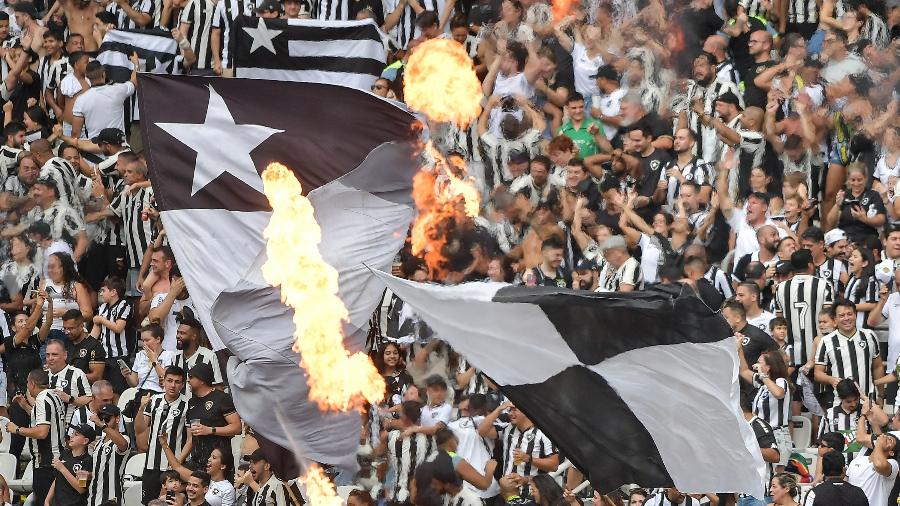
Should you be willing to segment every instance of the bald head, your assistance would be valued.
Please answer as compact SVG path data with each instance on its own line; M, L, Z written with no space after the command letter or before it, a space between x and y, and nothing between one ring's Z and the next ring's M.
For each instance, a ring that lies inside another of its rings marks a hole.
M764 115L764 111L762 108L751 106L744 110L742 120L742 124L747 130L761 131L762 129Z
M49 141L45 139L39 139L30 143L30 150L32 154L42 156L52 155L52 150L51 145Z
M705 40L703 47L703 51L710 53L716 56L719 61L723 60L725 56L725 50L727 47L727 42L724 37L717 35L712 35Z

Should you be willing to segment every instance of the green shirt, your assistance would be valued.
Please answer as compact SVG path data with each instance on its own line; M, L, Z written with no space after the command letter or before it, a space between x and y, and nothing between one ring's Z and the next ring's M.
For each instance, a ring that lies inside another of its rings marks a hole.
M570 138L579 149L579 155L582 159L599 153L599 148L594 140L593 136L587 131L591 124L596 124L599 130L599 135L605 135L604 129L602 123L592 118L585 117L579 129L576 130L571 120L563 124L557 133L559 135L565 135Z

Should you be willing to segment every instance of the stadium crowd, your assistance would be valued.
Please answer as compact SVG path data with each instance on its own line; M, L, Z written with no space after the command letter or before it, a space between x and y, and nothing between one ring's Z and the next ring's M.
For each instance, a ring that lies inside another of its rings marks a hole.
M332 0L186 0L16 0L0 7L0 71L4 129L0 154L0 329L3 333L0 414L5 417L0 502L41 506L128 504L213 506L302 504L302 487L279 479L236 410L216 354L211 350L159 218L132 102L137 80L111 83L95 55L110 30L163 29L172 32L190 74L229 76L228 40L237 16L373 19L384 31L389 63L370 92L402 102L405 58L424 40L444 36L464 45L484 86L483 113L472 125L430 124L432 139L447 161L441 168L463 176L484 196L480 216L456 222L442 263L430 265L406 249L397 254L395 273L414 280L447 283L482 280L610 292L653 290L662 284L693 292L731 325L741 360L742 406L768 466L764 497L716 493L688 497L674 488L646 490L633 483L606 495L581 486L584 478L548 438L482 374L429 330L408 303L388 295L372 326L371 354L388 383L385 399L361 416L359 472L347 504L560 505L780 504L895 504L900 413L894 410L900 366L900 115L900 4L895 0L589 0L572 3L563 17L543 0ZM794 450L813 446L808 462Z

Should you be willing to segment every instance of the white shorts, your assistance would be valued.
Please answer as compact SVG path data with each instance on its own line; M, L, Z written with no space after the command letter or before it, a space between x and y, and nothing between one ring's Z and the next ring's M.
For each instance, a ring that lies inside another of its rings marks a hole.
M778 463L775 465L786 466L790 458L793 447L793 443L789 428L787 425L773 430L780 456Z

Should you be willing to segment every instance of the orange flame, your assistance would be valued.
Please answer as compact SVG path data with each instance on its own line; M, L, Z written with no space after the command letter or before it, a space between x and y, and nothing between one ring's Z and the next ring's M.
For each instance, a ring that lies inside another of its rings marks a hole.
M315 219L313 206L302 194L301 184L287 167L273 162L262 174L265 193L273 209L272 217L264 232L267 243L267 260L262 269L263 277L274 286L281 286L281 300L294 309L294 350L302 356L300 365L307 371L310 399L316 401L320 409L346 411L352 408L360 408L366 401L374 403L383 399L385 382L367 355L360 353L351 354L343 345L342 322L348 318L348 312L338 295L338 272L323 260L317 247L321 239L321 231Z
M299 478L300 483L304 485L306 489L306 495L309 501L312 506L342 506L343 502L336 492L335 486L325 475L322 469L316 465L311 465L305 475Z
M431 39L419 45L409 58L406 66L404 82L404 99L409 106L426 114L431 120L439 122L451 122L457 125L466 126L478 117L481 111L482 88L475 72L473 63L462 45L451 39Z
M553 21L557 22L563 19L573 13L576 0L553 0L551 8L552 12Z
M418 212L411 234L412 251L414 255L422 255L433 278L440 279L446 272L444 249L456 224L479 214L480 206L480 195L472 180L466 177L465 167L451 167L434 147L430 140L423 147L435 161L434 171L423 170L417 173L413 182L413 196Z

